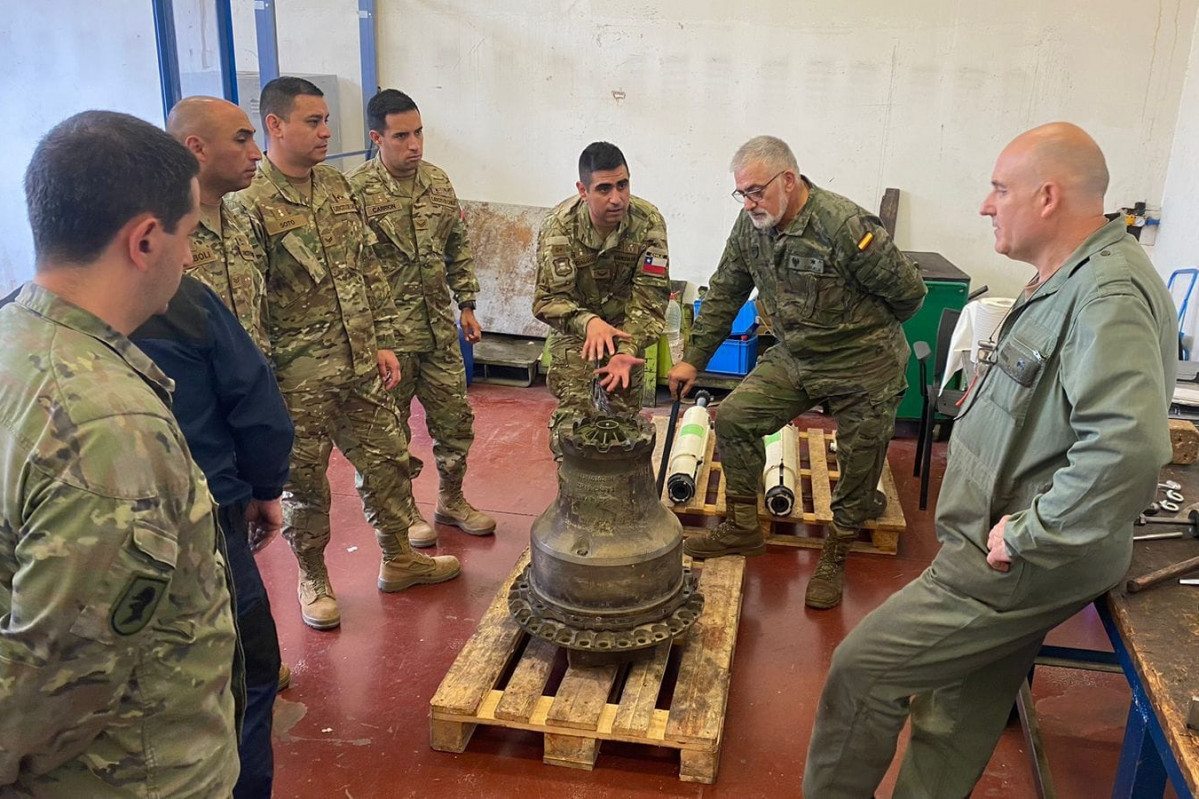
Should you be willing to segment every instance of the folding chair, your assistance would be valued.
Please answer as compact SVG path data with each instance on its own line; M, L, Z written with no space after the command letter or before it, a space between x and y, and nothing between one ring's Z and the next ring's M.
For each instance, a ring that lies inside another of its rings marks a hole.
M919 366L921 392L923 403L913 474L920 477L920 494L919 509L924 510L927 505L933 432L938 422L949 424L958 414L958 403L966 391L941 388L949 352L951 337L961 312L953 309L944 309L938 327L935 356L926 342L915 342L914 350ZM928 363L930 356L934 356L931 380L928 373Z

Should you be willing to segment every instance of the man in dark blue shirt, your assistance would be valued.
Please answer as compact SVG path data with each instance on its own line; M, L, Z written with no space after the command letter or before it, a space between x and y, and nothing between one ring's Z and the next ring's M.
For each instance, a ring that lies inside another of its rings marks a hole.
M278 686L280 656L277 635L266 592L251 551L251 535L261 542L282 527L280 497L287 477L294 430L273 374L263 355L219 297L196 279L185 275L166 312L151 318L129 337L176 383L172 407L195 460L205 474L216 502L234 584L238 626L246 664L247 705L240 747L241 773L233 794L238 799L270 796L272 780L271 717Z

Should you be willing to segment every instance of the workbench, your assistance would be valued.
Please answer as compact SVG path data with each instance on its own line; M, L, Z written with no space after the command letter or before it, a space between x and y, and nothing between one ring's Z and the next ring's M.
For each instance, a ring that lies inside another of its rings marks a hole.
M1199 735L1185 726L1191 697L1199 695L1199 587L1179 585L1176 579L1134 594L1127 594L1122 583L1096 603L1119 663L1129 683L1133 695L1112 797L1161 797L1167 779L1180 798L1199 794ZM1190 538L1136 542L1129 577L1139 576L1199 554L1199 541ZM1187 503L1199 501L1199 468L1192 466L1167 466L1162 477L1180 482ZM1149 525L1137 528L1137 532L1163 531L1171 528Z
M1179 585L1175 579L1132 595L1126 592L1124 582L1094 602L1114 652L1043 646L1037 664L1122 671L1130 686L1132 698L1112 794L1113 799L1161 799L1168 781L1180 799L1190 799L1199 793L1199 734L1186 727L1190 698L1199 695L1199 587ZM1136 577L1199 554L1199 541L1189 538L1136 542L1128 577ZM1027 684L1017 699L1040 796L1055 797ZM1199 501L1199 466L1166 466L1161 478L1179 482L1187 504ZM1137 534L1175 529L1157 524L1134 528Z

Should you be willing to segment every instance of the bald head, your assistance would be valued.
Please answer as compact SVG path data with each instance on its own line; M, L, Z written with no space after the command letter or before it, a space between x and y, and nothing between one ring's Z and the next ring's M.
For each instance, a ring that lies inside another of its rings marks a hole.
M1044 280L1061 264L1062 259L1105 223L1103 201L1110 179L1103 154L1094 140L1078 126L1068 123L1056 122L1032 129L1015 138L1002 152L997 160L991 179L992 189L979 211L992 219L997 251L1014 259L1034 264Z
M194 96L180 100L171 110L168 116L166 126L167 132L182 143L190 135L197 135L206 138L210 138L214 129L221 120L233 117L246 117L237 105L220 98L204 96Z
M1081 127L1065 122L1056 122L1037 127L1017 137L1007 148L1022 158L1030 177L1039 183L1055 182L1071 195L1070 199L1084 206L1098 205L1101 213L1103 199L1109 185L1109 175L1103 154L1096 142Z
M224 194L245 188L253 178L256 166L262 155L254 141L254 128L245 112L237 105L220 98L201 96L184 98L172 108L167 120L166 131L190 150L200 163L201 201L207 204L216 204Z

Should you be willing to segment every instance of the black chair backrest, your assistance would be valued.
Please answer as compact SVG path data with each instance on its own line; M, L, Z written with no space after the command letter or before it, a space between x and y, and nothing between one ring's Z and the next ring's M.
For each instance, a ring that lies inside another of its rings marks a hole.
M944 377L950 346L952 334L962 311L954 309L947 308L942 310L941 318L938 326L932 383L939 387Z

